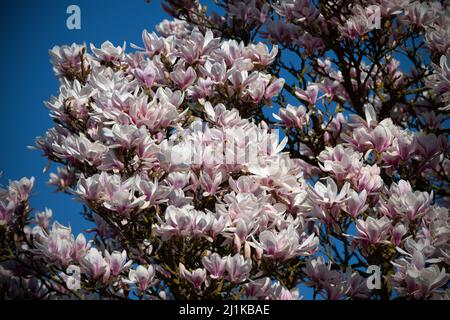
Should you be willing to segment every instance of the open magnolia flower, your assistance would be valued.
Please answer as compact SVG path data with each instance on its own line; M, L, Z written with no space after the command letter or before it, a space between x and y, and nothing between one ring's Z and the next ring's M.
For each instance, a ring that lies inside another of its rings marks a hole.
M301 285L312 286L314 293L328 299L448 298L448 265L450 261L448 120L449 74L449 6L447 2L390 1L360 1L357 6L338 0L320 6L314 1L223 1L224 17L208 16L197 1L167 1L166 10L177 19L160 23L155 34L143 31L143 49L133 45L134 51L107 41L99 46L72 45L53 48L49 54L60 85L59 93L46 102L55 125L36 141L36 148L59 166L50 176L50 184L81 201L85 207L84 217L94 225L87 234L73 235L71 228L52 221L50 209L33 214L28 201L35 180L24 178L0 189L0 297L13 298L198 299L299 299ZM369 287L367 269L377 265L381 272L378 288ZM394 59L394 52L407 49L408 62ZM422 43L411 48L411 39Z

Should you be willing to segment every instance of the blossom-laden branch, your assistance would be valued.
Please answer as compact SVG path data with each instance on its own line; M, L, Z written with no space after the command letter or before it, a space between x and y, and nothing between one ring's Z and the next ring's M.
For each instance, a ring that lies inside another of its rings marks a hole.
M60 165L49 181L60 191L73 195L85 205L84 217L95 225L91 236L73 235L71 229L51 221L52 211L38 212L32 217L28 199L34 181L23 178L0 191L0 279L3 298L152 299L300 299L299 285L308 285L326 299L448 298L449 260L448 175L449 164L447 131L449 87L449 4L403 0L343 1L216 1L224 14L210 13L196 1L169 1L163 7L177 19L160 23L156 33L143 32L143 47L127 53L125 47L106 42L99 47L80 45L54 47L50 53L61 91L46 104L56 125L36 140L36 146L50 160ZM371 265L380 266L383 276L381 288L370 291L366 284L366 268ZM380 28L373 28L374 9L380 9ZM280 108L272 118L267 111L274 105ZM280 137L272 128L282 129Z

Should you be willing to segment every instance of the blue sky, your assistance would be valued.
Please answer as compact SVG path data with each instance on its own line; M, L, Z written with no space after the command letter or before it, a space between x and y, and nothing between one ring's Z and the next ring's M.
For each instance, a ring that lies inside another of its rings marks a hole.
M151 30L162 20L169 17L160 7L160 1L153 1L149 4L144 0L125 1L121 0L102 0L90 1L86 0L70 1L61 0L55 1L48 0L37 3L25 0L19 0L2 5L0 16L2 48L0 55L1 66L0 81L1 94L0 99L0 171L4 172L0 179L0 183L5 186L10 178L15 180L24 176L37 178L31 205L40 211L47 207L52 208L56 219L65 224L70 224L75 233L81 232L86 226L79 215L81 211L81 204L72 200L70 196L54 192L52 187L47 185L48 173L42 173L47 161L39 151L30 151L26 146L34 144L35 137L43 134L53 125L43 101L49 100L50 96L58 94L58 82L54 75L47 51L55 45L78 43L93 43L98 46L107 39L119 46L126 40L128 49L130 43L142 45L141 34L143 29ZM68 5L77 4L81 10L81 30L68 30L65 22L69 16L66 12Z

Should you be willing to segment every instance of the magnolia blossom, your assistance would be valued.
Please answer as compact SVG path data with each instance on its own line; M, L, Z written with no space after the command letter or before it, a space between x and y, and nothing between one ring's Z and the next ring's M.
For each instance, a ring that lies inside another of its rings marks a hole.
M209 256L206 256L202 258L202 262L206 269L210 274L211 279L217 279L222 277L225 271L227 262L226 258L219 257L221 256L216 253L214 253Z
M339 192L338 187L333 179L327 176L326 181L326 185L318 181L314 186L314 188L310 188L311 191L310 196L314 202L325 207L331 207L335 205L339 205L345 201L347 197L349 191L350 185L347 181Z
M302 129L304 125L308 125L309 117L306 109L303 105L296 108L289 104L288 104L286 108L280 110L280 114L279 116L275 114L273 116L277 119L281 121L284 125L294 127L300 129Z
M383 218L377 219L370 217L369 216L366 220L358 219L356 225L357 233L356 238L364 243L371 244L375 244L383 242L386 238L391 227L390 219L385 216L381 217Z
M295 94L302 100L309 103L309 104L313 105L317 102L318 98L319 86L315 84L311 85L309 85L306 90L298 89Z
M299 295L298 289L289 290L283 286L278 282L271 283L270 278L265 277L259 280L251 281L245 285L245 289L247 296L261 300L297 300L302 298Z
M363 154L356 152L351 148L345 148L340 144L334 148L328 147L323 151L319 154L318 159L324 164L319 164L321 170L332 173L336 178L336 180L341 181L345 178L350 178L358 172L362 166L360 160Z
M281 231L277 234L272 231L264 231L259 234L260 245L266 256L283 261L296 256L299 254L309 255L315 252L318 241L314 234L310 235L303 243L299 243L300 238L296 230L295 231L291 224L288 228Z
M226 271L228 275L228 279L233 283L238 283L243 281L247 278L250 271L252 267L252 263L251 260L245 258L241 255L237 253L233 256L228 256L226 264Z
M367 209L369 205L367 203L366 205L367 195L367 191L365 190L358 194L358 193L352 190L351 192L350 190L350 196L348 200L347 201L347 206L349 214L354 218L356 217Z
M121 252L115 251L111 254L107 252L105 252L105 259L109 265L111 270L112 275L116 276L120 274L123 270L125 270L131 266L132 262L133 261L130 261L126 262L127 258L127 255L125 250Z
M326 264L323 258L324 257L320 257L316 259L311 259L307 261L305 268L303 270L310 280L305 284L313 286L322 294L326 296L326 298L333 300L339 299L344 293L344 280L342 274L335 270L331 270L331 263Z
M353 40L357 37L362 37L371 30L376 28L376 24L381 22L375 20L382 18L376 14L380 9L376 6L369 6L365 8L359 5L358 5L353 8L353 15L346 21L344 25L340 26L340 30L343 35Z
M444 268L440 269L437 264L433 264L428 267L424 264L427 262L422 252L416 250L413 255L406 258L400 259L397 261L391 263L399 269L393 277L394 284L402 294L418 299L427 297L436 289L448 281L450 275L446 273ZM436 262L434 261L428 260L428 262Z
M75 240L70 227L66 227L54 221L50 230L43 229L46 226L37 226L34 228L33 233L36 238L36 252L43 255L53 261L59 261L62 265L67 266L75 259L77 260L85 256L88 251L90 246L87 242L83 234L78 235Z
M205 282L206 277L206 273L205 269L199 268L192 271L188 271L182 263L180 263L179 268L180 272L180 276L188 281L192 284L195 289L200 289L201 285Z
M88 273L93 279L97 279L101 277L108 279L110 272L110 267L109 265L103 256L102 253L97 250L97 248L90 248L86 255L82 259L81 264Z
M54 221L62 213L45 208L32 209L30 202L35 178L23 178L0 188L0 280L3 297L27 299L236 299L287 300L305 298L344 299L448 299L449 229L449 200L448 117L450 84L449 53L449 5L444 1L381 0L355 3L340 1L339 5L306 0L266 1L218 1L221 10L206 8L201 1L166 0L163 9L176 19L163 21L152 31L143 30L141 46L111 43L55 46L49 54L60 88L46 104L54 125L36 140L36 147L51 163L58 163L48 182L57 191L67 193L83 204L82 217L89 221L86 231L74 236L71 228ZM380 290L368 289L366 270L371 265L379 265L383 273ZM305 284L313 293L301 292ZM392 49L403 59L394 59Z
M146 266L140 265L135 269L131 269L129 272L128 280L125 280L126 283L132 284L136 284L139 290L142 292L146 291L148 287L152 284L154 276L155 276L155 270L153 266L151 265Z

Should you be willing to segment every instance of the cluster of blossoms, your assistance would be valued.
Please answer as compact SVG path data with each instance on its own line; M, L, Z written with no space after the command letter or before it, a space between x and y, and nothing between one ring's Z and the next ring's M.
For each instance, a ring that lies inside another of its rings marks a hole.
M329 1L319 7L312 1L225 1L226 15L208 14L197 1L176 0L163 5L177 19L160 23L156 33L143 32L143 46L128 54L125 47L106 42L99 47L80 45L55 47L49 52L61 91L46 104L56 125L36 140L36 145L50 161L58 163L57 172L50 175L50 185L74 196L85 205L84 217L94 224L90 237L73 234L70 228L51 221L52 213L49 209L30 218L28 199L34 180L11 182L8 190L0 190L0 288L5 297L140 299L300 299L299 285L306 285L326 299L360 299L402 297L413 299L449 299L450 235L448 185L450 165L446 124L450 89L448 3L389 0L358 1L357 6L345 1ZM381 288L369 290L366 269L374 265L382 268ZM412 72L405 72L398 54L402 50L411 61ZM275 103L279 106L270 117L266 111ZM285 56L284 51L291 51L295 58ZM429 61L419 58L426 53Z
M7 189L0 188L0 225L3 226L13 225L22 219L26 219L27 214L29 210L28 204L28 200L32 189L34 185L34 178L29 179L27 178L23 178L18 181L11 181Z
M305 184L297 164L284 153L278 135L272 132L263 124L258 125L240 116L237 109L214 103L225 95L256 111L261 103L270 101L282 88L284 79L274 79L264 70L277 55L276 46L271 51L263 44L247 46L235 41L221 41L209 31L204 34L197 30L163 37L143 31L144 49L126 55L123 47L115 47L108 41L99 48L91 46L92 54L88 54L84 46L73 45L54 48L50 51L55 71L61 82L60 94L47 103L56 124L42 137L36 138L37 146L49 159L63 164L51 177L50 183L62 191L75 195L92 210L87 218L96 223L95 236L88 242L83 234L74 237L70 229L56 222L49 227L52 214L49 210L27 233L27 250L44 264L52 264L67 285L64 291L58 283L51 284L69 296L82 294L92 298L104 291L114 298L128 297L132 291L144 298L173 298L209 294L223 295L216 289L226 281L230 292L237 294L239 286L259 275L258 265L267 257L267 269L280 261L313 254L317 250L318 238L304 228L304 221L291 211L305 199ZM290 296L289 290L278 283L267 288L267 297L274 299ZM173 281L186 281L184 290L165 286ZM192 254L203 257L203 268L199 268ZM189 241L205 249L193 253ZM85 288L90 284L97 288L94 293ZM277 190L277 195L271 195L271 189ZM206 257L206 248L213 253Z

